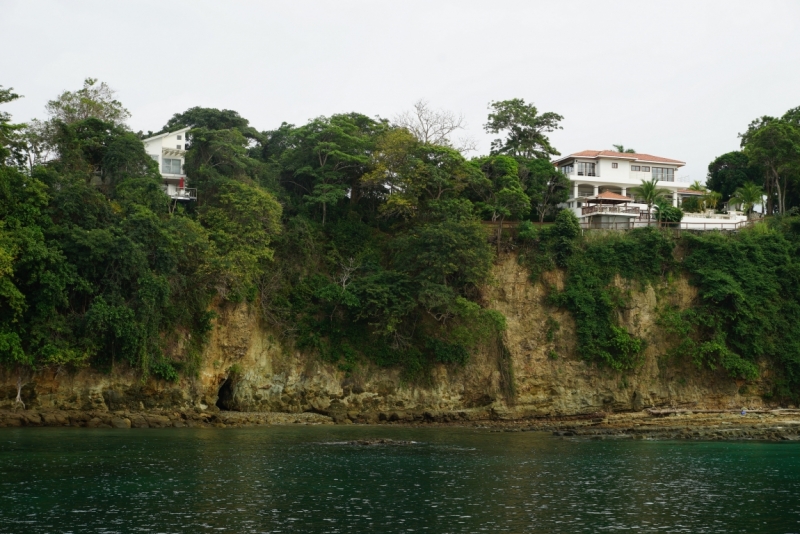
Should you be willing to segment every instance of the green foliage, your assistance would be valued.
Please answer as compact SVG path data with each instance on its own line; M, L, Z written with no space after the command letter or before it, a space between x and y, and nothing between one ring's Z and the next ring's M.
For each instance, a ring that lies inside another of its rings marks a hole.
M748 182L757 183L762 180L759 169L751 163L747 155L740 151L735 151L721 155L708 165L707 185L709 189L718 192L722 195L722 201L727 201L739 187Z
M672 206L667 202L657 204L656 215L659 222L668 226L673 225L670 223L677 223L681 221L683 217L683 212L680 208Z
M570 195L570 181L564 174L556 169L548 159L534 159L532 160L523 160L520 164L520 175L527 194L530 198L533 207L538 216L540 223L544 222L544 218L555 210L557 205L566 201Z
M643 340L632 335L618 324L617 317L626 300L624 291L614 283L617 276L642 283L654 280L673 266L672 239L652 228L634 230L628 233L610 233L591 240L582 238L574 214L564 209L558 216L554 225L540 233L521 259L530 266L536 276L545 266L535 258L544 256L552 258L552 265L564 266L566 274L564 291L551 290L550 299L552 304L567 308L575 318L579 353L585 359L618 370L632 369L641 363L645 345ZM548 328L548 338L555 331L551 324Z
M681 203L681 208L684 212L689 213L699 213L703 211L704 207L702 199L693 196L685 198Z
M762 203L764 194L762 188L750 182L747 182L736 190L730 199L730 204L740 206L745 213L751 213L755 204Z
M551 144L545 134L562 128L559 124L563 117L558 114L551 112L539 113L537 108L532 104L526 104L523 98L492 102L489 107L491 111L484 127L487 132L492 134L505 133L506 139L497 139L492 142L492 154L503 154L528 159L539 158L546 159L559 153Z

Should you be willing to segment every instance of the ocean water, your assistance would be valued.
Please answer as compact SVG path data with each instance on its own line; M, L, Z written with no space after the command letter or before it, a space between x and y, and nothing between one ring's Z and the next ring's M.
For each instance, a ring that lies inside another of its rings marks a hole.
M246 533L553 532L575 533L592 532L780 533L800 532L800 443L728 442L600 441L555 438L541 433L493 433L483 429L316 426L293 426L234 429L1 429L0 434L0 533ZM412 444L352 445L348 440L374 438L410 440Z

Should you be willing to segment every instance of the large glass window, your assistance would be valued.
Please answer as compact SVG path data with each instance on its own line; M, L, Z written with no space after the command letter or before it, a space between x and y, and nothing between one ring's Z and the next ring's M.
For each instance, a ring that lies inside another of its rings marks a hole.
M181 174L181 159L176 159L164 158L162 162L162 174Z
M596 176L596 168L595 163L579 162L577 164L578 173L576 173L580 176Z
M652 167L652 177L660 181L674 181L674 169L670 168L664 168Z
M573 173L574 167L570 164L571 165L562 166L560 171L564 174L569 175Z

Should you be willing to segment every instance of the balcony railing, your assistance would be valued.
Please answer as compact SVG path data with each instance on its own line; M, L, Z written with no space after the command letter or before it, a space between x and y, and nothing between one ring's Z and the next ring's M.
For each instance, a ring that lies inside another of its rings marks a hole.
M574 169L570 172L560 171L564 174L569 178L576 176L595 177L600 177L600 173L599 170L589 171L579 171Z
M191 201L197 199L197 188L185 188L171 187L165 184L166 185L162 185L162 189L171 199L176 200L184 200Z
M587 215L595 213L629 214L634 215L640 215L640 207L623 206L615 205L596 205L594 206L590 206L582 207L582 215Z

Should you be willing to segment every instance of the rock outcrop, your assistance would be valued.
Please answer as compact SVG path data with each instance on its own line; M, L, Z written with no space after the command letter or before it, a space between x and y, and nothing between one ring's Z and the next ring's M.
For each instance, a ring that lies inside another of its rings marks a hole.
M216 414L222 409L243 412L317 413L340 423L390 421L458 421L525 418L636 411L651 407L687 407L695 409L762 407L764 383L748 384L730 379L723 373L697 369L691 362L670 360L665 354L674 341L657 325L658 309L667 303L686 308L696 293L684 278L665 282L660 287L619 284L629 295L630 306L621 313L620 324L648 342L643 365L632 372L619 373L584 362L577 356L574 323L568 312L547 305L548 288L563 286L561 272L546 273L543 282L531 283L526 269L518 265L515 255L506 255L495 264L493 282L483 290L484 305L502 312L509 322L502 346L475 354L465 367L437 366L426 384L408 384L397 369L381 369L366 365L348 374L312 355L290 350L246 305L221 305L198 376L171 383L150 379L144 382L130 369L116 369L106 374L88 369L73 372L47 370L26 378L21 396L28 409L59 410L114 414L175 412ZM14 408L17 375L5 375L0 392L0 408ZM101 423L111 426L135 424L131 417L110 417ZM764 380L768 380L770 370L764 369Z

